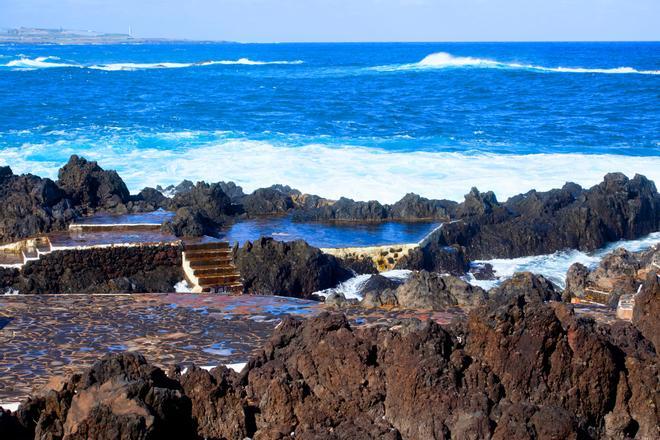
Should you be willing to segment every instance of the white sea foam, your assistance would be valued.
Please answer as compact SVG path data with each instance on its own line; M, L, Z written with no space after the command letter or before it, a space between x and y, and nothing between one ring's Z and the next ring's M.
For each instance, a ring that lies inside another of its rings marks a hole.
M491 263L496 275L500 277L500 281L479 281L469 277L468 282L486 288L490 288L517 272L527 271L542 275L562 288L565 284L566 273L571 265L579 262L590 268L597 266L604 256L618 248L623 248L634 252L646 249L660 243L660 232L656 232L636 240L625 240L612 243L605 247L592 253L586 253L575 250L562 251L547 255L532 256L512 259L498 259L475 261L476 264Z
M22 69L40 69L47 68L70 67L80 67L79 65L61 62L56 62L60 59L56 57L38 57L34 58L22 57L19 59L10 61L3 65L6 67Z
M103 141L61 141L2 148L0 152L0 165L10 165L15 173L28 173L57 178L57 172L71 154L78 154L99 162L105 169L117 169L133 193L147 186L178 184L183 180L215 182L232 180L248 191L278 183L287 184L302 191L334 199L345 196L360 200L378 200L384 203L393 203L410 191L432 198L445 198L458 201L474 186L482 190L494 190L499 200L533 189L542 191L560 187L569 180L586 187L599 183L607 172L620 171L631 177L638 172L660 184L660 157L642 157L615 155L557 154L512 155L496 154L465 154L453 152L400 152L371 148L344 146L310 145L299 147L274 145L267 142L238 139L216 139L200 146L182 141L176 149L135 148L123 136ZM35 160L46 157L47 161Z
M184 280L182 280L174 286L175 292L180 293L191 293L192 291L192 287Z
M1 403L0 401L0 407L4 408L3 409L11 411L12 413L17 411L20 405L20 403L18 402L13 402Z
M316 295L326 297L333 293L341 293L348 299L356 299L361 300L362 298L360 291L371 276L367 274L365 275L358 275L340 284L334 288L327 289L322 291L315 292ZM380 273L380 275L393 280L403 282L408 279L411 273L409 270L393 270L384 272Z
M454 56L445 52L437 52L429 55L419 62L415 63L392 65L379 66L372 68L374 70L388 72L433 69L460 68L480 68L526 70L542 72L569 73L617 74L660 75L660 70L640 70L630 67L602 68L566 67L549 67L531 64L527 64L511 62L504 62L483 58L466 57Z
M20 58L0 65L0 67L7 67L20 70L30 70L46 68L85 68L94 70L113 71L129 71L155 69L171 69L197 67L219 65L237 65L252 66L275 65L296 65L305 63L301 60L285 61L286 60L267 61L251 60L247 58L241 58L237 60L211 60L205 61L184 63L180 62L165 62L143 63L126 62L120 63L95 64L89 65L77 63L65 62L60 62L58 57L41 57L31 58L23 56Z

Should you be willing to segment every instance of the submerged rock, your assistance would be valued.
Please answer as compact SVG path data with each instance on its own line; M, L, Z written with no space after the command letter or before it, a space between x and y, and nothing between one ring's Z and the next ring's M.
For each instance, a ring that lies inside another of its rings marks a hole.
M235 247L233 253L235 263L241 274L245 291L254 294L277 295L308 298L315 292L334 287L352 276L352 272L341 265L340 261L334 257L323 253L317 248L311 246L301 240L290 242L282 242L269 238L262 238L253 242L247 242L241 247Z

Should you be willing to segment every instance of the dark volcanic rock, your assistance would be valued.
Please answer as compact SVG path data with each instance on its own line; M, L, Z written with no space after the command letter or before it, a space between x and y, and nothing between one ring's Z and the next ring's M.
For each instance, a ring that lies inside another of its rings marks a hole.
M527 272L516 273L510 278L506 280L500 285L489 292L490 297L499 302L507 302L511 297L524 296L530 302L562 301L561 292L558 291L552 283L542 276Z
M460 246L455 245L451 246L443 246L434 241L427 245L410 250L408 254L401 257L396 265L396 269L420 270L424 270L432 272L447 273L454 275L463 275L470 267L469 262L465 256L464 249Z
M563 188L544 192L531 191L511 198L504 203L499 203L491 193L482 194L474 189L457 209L457 214L462 220L445 224L435 233L430 242L442 246L452 244L464 245L468 259L510 258L551 253L564 249L573 248L588 251L603 247L606 243L622 239L633 239L660 229L660 197L653 182L640 175L630 179L621 174L608 174L602 183L585 191L576 184L566 184Z
M457 203L446 200L429 200L413 193L409 193L393 205L383 205L376 201L356 201L343 197L334 203L316 196L307 196L314 198L315 204L310 203L308 199L303 205L296 199L296 209L293 214L293 219L297 221L348 221L379 222L392 220L397 221L406 221L440 219L446 220L450 218L455 210Z
M164 188L157 184L156 190L160 191L161 193L166 194L171 197L177 194L182 194L191 190L196 186L192 181L188 180L184 180L176 186L170 185Z
M115 171L105 171L95 162L90 162L83 158L73 155L65 166L60 169L58 176L58 185L74 205L93 210L99 209L106 210L115 210L119 212L125 212L126 208L122 208L130 199L129 191L125 184Z
M188 191L175 194L170 203L170 209L177 210L177 215L170 225L164 224L164 228L179 235L217 235L219 228L226 223L228 217L235 213L230 198L223 192L219 184L208 184L204 182L199 182ZM188 208L181 212L180 208Z
M31 435L25 438L46 439L64 439L68 440L97 439L144 440L151 439L195 439L196 435L191 416L191 402L184 394L180 384L170 379L159 369L148 364L142 356L132 353L107 355L81 375L75 375L67 382L45 395L23 404L17 413L17 420Z
M349 198L342 197L333 204L322 206L315 209L303 210L297 209L293 214L294 221L363 221L370 222L387 220L388 216L388 212L386 208L377 201L361 202L357 202Z
M137 203L142 202L145 209L144 210L150 211L154 211L162 208L163 209L167 208L169 204L169 199L162 194L161 192L153 188L146 187L135 197L130 198Z
M282 242L276 241L271 238L262 238L253 242L247 242L240 248L234 247L234 261L241 274L246 293L273 295L278 295L298 297L308 297L314 292L333 287L352 276L352 272L343 267L335 257L328 255L300 240L291 242Z
M631 324L619 322L611 326L576 317L571 307L561 303L542 303L521 292L472 310L466 322L443 327L431 321L406 320L394 327L370 326L353 329L343 315L325 313L303 321L285 318L265 347L252 358L240 375L221 367L210 372L193 368L180 377L181 385L132 355L111 355L81 376L75 376L55 391L24 403L14 418L6 419L0 428L15 429L16 424L34 434L27 438L62 438L62 433L73 434L70 438L150 438L269 439L273 438L376 439L440 439L453 438L548 439L659 438L660 404L657 355L650 344Z
M20 273L19 269L15 268L6 268L0 267L0 294L8 290L16 288L18 283Z
M471 285L457 277L437 274L424 271L414 272L405 283L396 289L395 293L399 306L404 308L421 309L440 310L455 306L464 307L473 307L482 303L487 299L487 294L483 289Z
M27 174L19 176L13 175L8 167L3 167L2 176L0 180L0 243L10 242L15 240L34 236L44 232L63 229L80 214L72 205L60 188L51 179L44 179Z
M245 195L241 186L236 185L235 183L230 181L231 182L220 182L218 183L223 191L230 199L233 204L240 204L242 200Z
M58 251L42 256L39 260L29 261L23 268L18 279L18 289L21 293L32 294L85 293L125 293L172 292L175 284L183 279L180 249L174 246L160 245L152 246L97 248L81 250L70 250Z
M378 271L374 262L373 259L367 256L348 256L340 259L343 265L357 274L377 274Z
M212 236L217 234L218 229L217 224L211 221L198 210L193 208L184 207L178 209L174 217L170 220L164 222L161 227L162 232L173 234L178 237L197 237L207 235Z
M402 199L389 207L389 218L395 220L409 220L432 219L449 219L452 215L458 203L447 200L430 200L413 193L408 193Z
M254 428L251 413L243 392L238 384L238 376L232 371L222 366L212 370L210 373L205 370L193 367L181 378L181 384L186 395L192 402L192 414L199 437L206 439L243 439L248 437L248 431Z
M258 189L251 194L243 197L242 204L244 211L250 216L260 216L272 214L283 214L291 210L294 206L293 200L289 194L280 188L276 187Z

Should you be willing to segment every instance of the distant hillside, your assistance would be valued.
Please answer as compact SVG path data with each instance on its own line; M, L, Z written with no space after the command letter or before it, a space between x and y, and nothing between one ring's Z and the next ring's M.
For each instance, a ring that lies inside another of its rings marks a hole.
M104 33L88 30L48 29L37 28L22 27L13 29L0 29L0 43L21 43L44 44L103 44L126 43L130 44L175 42L184 40L177 40L161 38L136 38L128 34L114 33Z

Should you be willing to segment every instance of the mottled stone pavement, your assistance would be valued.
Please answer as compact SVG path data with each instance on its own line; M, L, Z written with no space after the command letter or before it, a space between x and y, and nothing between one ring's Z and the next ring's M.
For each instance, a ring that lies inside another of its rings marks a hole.
M207 295L201 294L141 294L137 295L0 295L0 398L0 402L10 402L22 400L34 390L38 390L50 377L70 374L92 364L104 353L129 350L142 352L150 361L164 368L176 364L208 366L246 361L270 336L274 328L283 316L310 317L326 309L321 303L281 297ZM427 313L421 312L351 309L343 310L354 325L392 325L402 318L433 319L441 323L448 323L454 316L462 314L461 310Z

